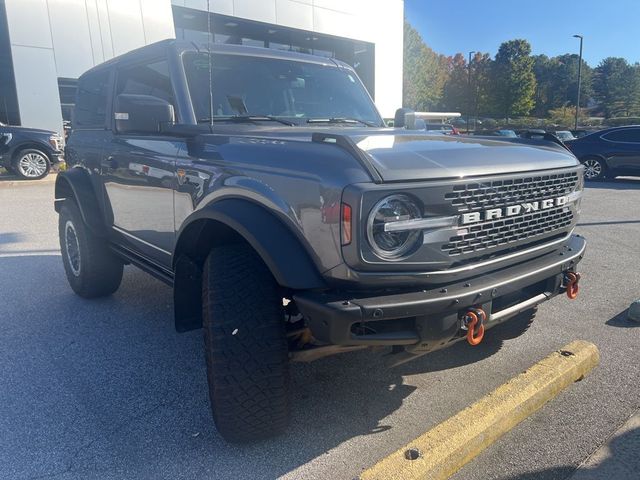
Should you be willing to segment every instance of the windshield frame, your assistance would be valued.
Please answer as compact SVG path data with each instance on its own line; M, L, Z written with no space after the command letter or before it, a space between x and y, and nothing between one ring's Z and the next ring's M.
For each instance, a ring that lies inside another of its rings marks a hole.
M386 124L369 92L355 71L351 66L328 58L299 54L289 57L276 50L234 46L233 47L247 49L241 52L217 48L213 48L210 53L213 57L223 55L238 57L262 58L323 66L336 69L352 76L357 86L361 90L375 115L375 122L365 118L363 123L352 124L348 123L330 123L324 124L343 128L364 127L367 123L374 124L374 128L385 128ZM179 53L178 58L181 79L180 83L185 86L185 98L189 111L187 116L189 124L198 125L198 116L194 107L192 95L185 60L188 55L207 55L207 50L186 49ZM317 118L305 116L297 117L271 115L294 124L293 128L316 128L323 123L307 123L307 120ZM214 123L224 123L224 116L214 116ZM274 123L273 127L292 128L286 125ZM249 112L248 116L268 116L263 114ZM264 54L257 53L251 50L265 50ZM297 58L302 56L310 59Z

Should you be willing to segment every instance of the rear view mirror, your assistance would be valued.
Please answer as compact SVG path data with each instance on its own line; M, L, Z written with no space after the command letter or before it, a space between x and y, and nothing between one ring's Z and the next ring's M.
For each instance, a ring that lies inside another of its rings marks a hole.
M173 106L165 100L157 97L147 95L125 94L119 94L116 99L114 116L115 118L115 125L117 133L160 133L162 129L174 123L175 121L175 114Z

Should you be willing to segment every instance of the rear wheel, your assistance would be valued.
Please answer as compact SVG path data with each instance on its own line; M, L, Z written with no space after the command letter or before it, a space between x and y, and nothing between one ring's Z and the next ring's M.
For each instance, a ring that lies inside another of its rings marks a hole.
M234 442L249 442L275 435L285 430L289 415L289 391L288 348L286 339L282 296L278 285L261 258L247 245L233 245L212 249L205 263L203 274L203 321L209 390L213 415L218 431L226 440Z
M26 149L21 151L16 155L13 167L16 174L22 179L37 180L46 177L50 170L51 164L47 155L42 151L35 149Z
M583 164L585 169L584 174L586 180L596 181L597 180L601 180L605 178L606 166L603 160L599 158L595 157L590 157L583 160Z
M69 284L76 294L85 298L93 298L106 296L115 292L119 287L123 274L123 263L109 249L106 241L94 235L86 226L77 206L73 200L65 200L60 210L59 223L59 239L64 268Z

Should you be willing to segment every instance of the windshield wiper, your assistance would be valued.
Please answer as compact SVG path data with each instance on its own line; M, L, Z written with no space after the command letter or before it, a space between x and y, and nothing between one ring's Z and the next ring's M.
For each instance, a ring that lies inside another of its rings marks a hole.
M258 121L271 121L280 123L284 125L291 126L297 125L293 122L285 120L275 117L267 115L237 115L235 116L228 116L214 117L213 119L207 118L202 118L198 119L198 123L210 123L211 121L216 122L223 122L250 123Z
M360 124L364 125L368 127L374 127L378 126L371 122L356 118L336 117L331 118L311 118L307 120L307 123L318 123L341 124Z

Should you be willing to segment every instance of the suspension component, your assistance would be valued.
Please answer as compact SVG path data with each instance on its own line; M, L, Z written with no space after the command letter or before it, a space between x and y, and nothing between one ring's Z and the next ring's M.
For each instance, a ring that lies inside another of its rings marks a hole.
M483 339L485 330L484 323L488 317L482 308L473 308L467 312L463 318L463 321L468 330L466 337L469 344L473 346L480 344Z
M579 281L581 277L579 273L569 272L565 274L566 295L569 299L573 300L577 298L579 291Z

